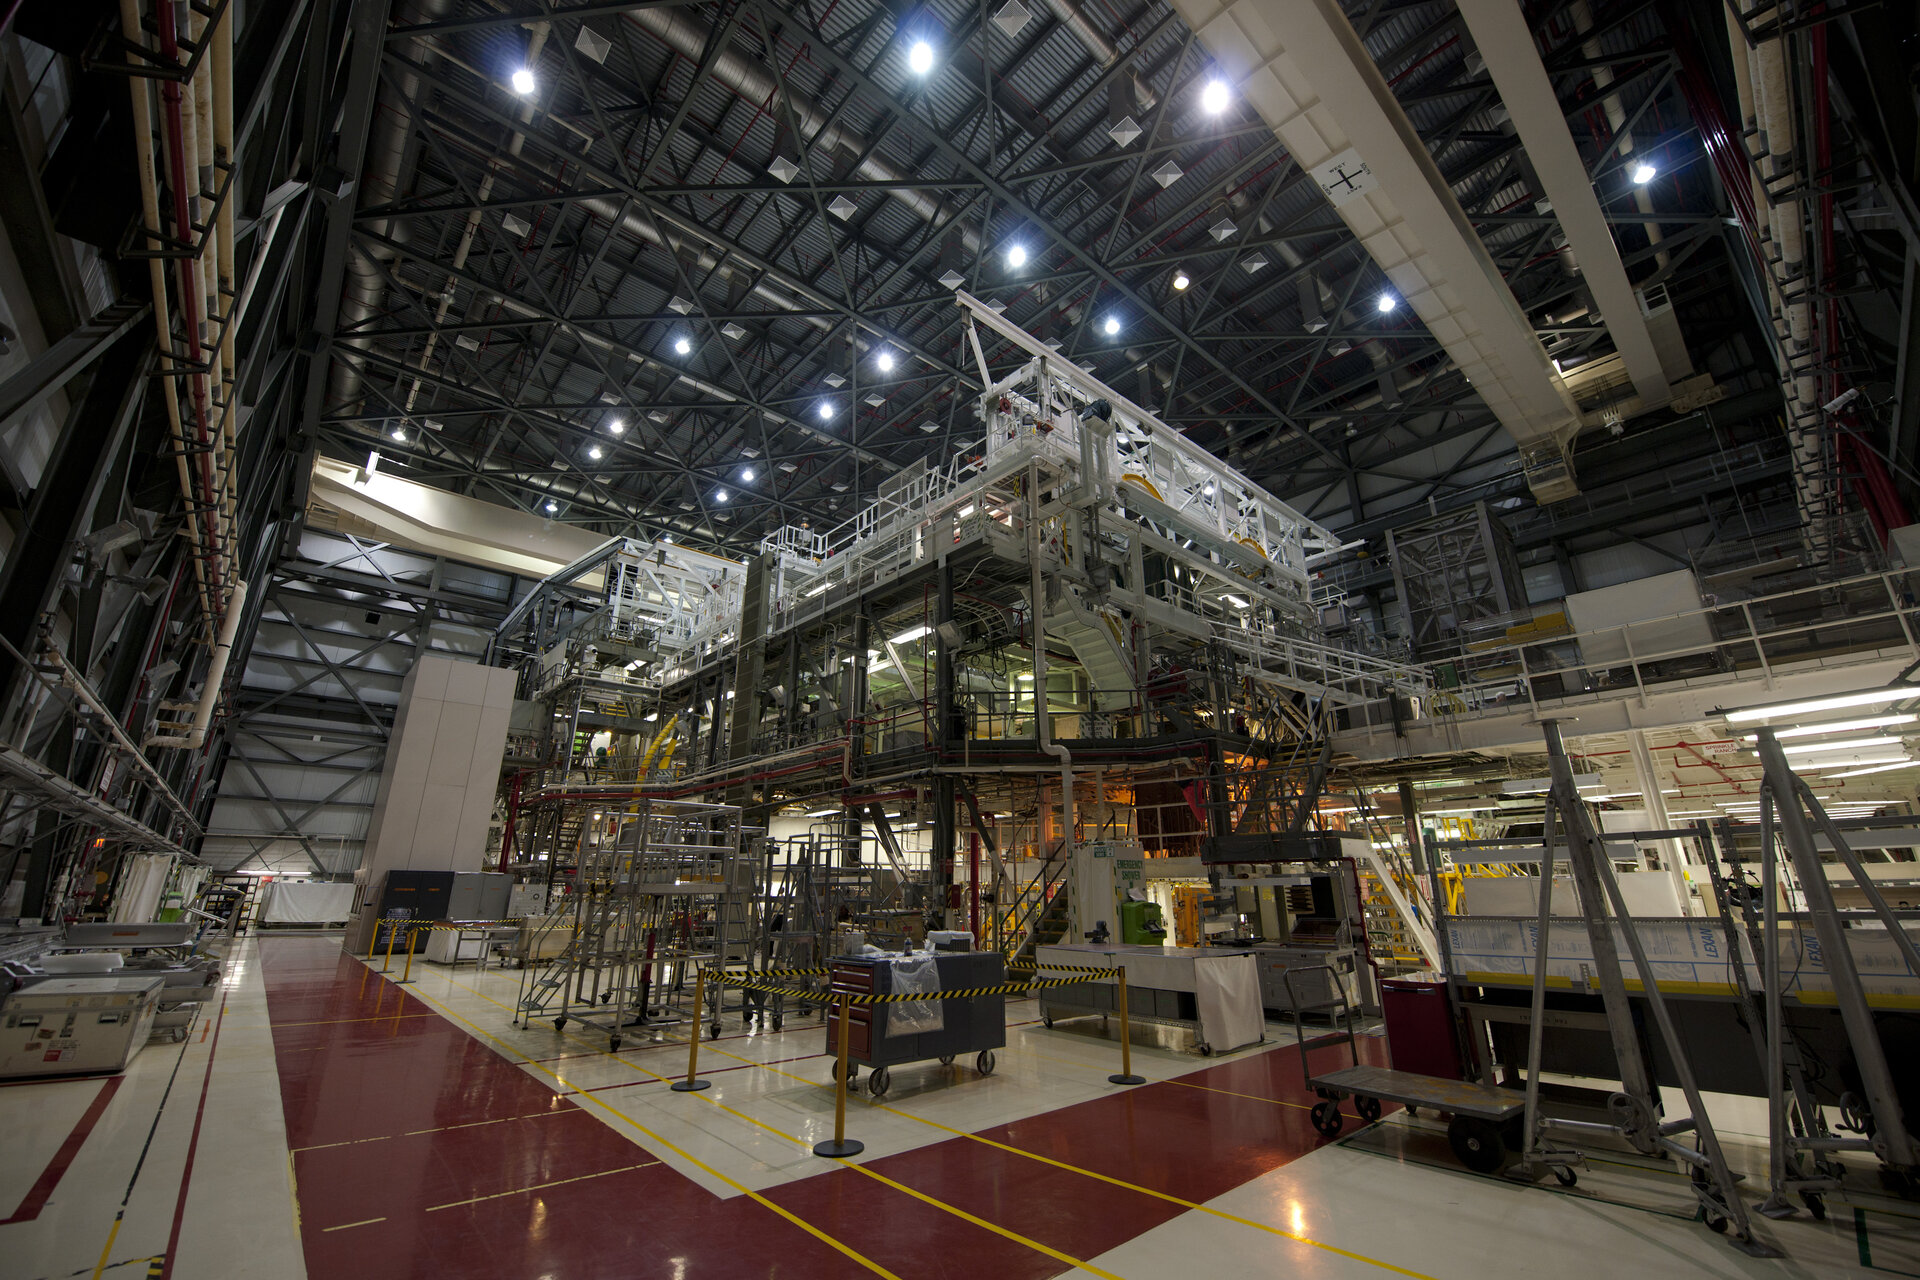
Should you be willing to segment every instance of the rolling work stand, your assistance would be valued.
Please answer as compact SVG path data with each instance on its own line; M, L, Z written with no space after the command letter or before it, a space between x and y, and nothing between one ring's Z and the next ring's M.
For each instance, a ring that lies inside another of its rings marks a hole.
M908 1021L901 1003L853 1004L848 1010L848 1085L852 1087L859 1065L871 1068L866 1088L877 1099L891 1087L890 1067L933 1058L946 1065L963 1054L975 1054L975 1069L982 1075L991 1075L995 1066L994 1050L1005 1046L1005 994L998 992L989 995L945 994L1000 987L1006 982L1004 958L999 952L935 952L940 991L929 993L929 1002L939 1003L942 1028L930 1032L895 1028ZM858 996L895 994L894 963L900 956L837 957L830 965L830 991ZM839 1032L839 1008L830 1008L825 1025L828 1054L836 1056Z
M1507 1163L1507 1151L1525 1151L1524 1115L1527 1100L1515 1091L1481 1083L1359 1063L1351 1008L1331 966L1298 966L1284 973L1292 1008L1305 1081L1320 1099L1309 1113L1316 1130L1328 1138L1338 1135L1345 1121L1337 1103L1351 1096L1362 1120L1369 1124L1381 1118L1383 1102L1395 1102L1412 1110L1421 1106L1449 1117L1447 1135L1450 1147L1465 1167L1481 1173L1495 1173ZM1309 1065L1303 1013L1337 1009L1341 1017L1333 1035L1344 1040L1352 1065L1315 1075ZM1295 976L1311 973L1323 969L1336 999L1320 1004L1300 999ZM1573 1186L1577 1178L1570 1166L1554 1165L1553 1172L1562 1185Z

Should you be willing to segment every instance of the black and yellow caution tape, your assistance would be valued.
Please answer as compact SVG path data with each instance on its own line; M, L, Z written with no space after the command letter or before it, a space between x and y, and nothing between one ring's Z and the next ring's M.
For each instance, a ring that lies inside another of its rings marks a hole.
M416 921L390 917L380 917L376 923L378 927L412 931L475 931L491 928L517 927L525 923L524 918L515 918L498 920L453 922L443 921Z
M855 993L836 990L826 991L816 988L797 988L784 984L756 981L755 977L710 970L708 980L739 989L800 997L815 1003L837 1002L844 997L850 1005L867 1005L1015 994L1041 989L1084 984L1085 978L1034 979L975 988L945 989L936 992L916 993ZM1089 973L1111 974L1113 970L1088 970Z
M1015 960L1008 962L1007 968L1015 970L1044 970L1048 971L1105 975L1112 976L1115 972L1114 967L1078 966L1046 962Z

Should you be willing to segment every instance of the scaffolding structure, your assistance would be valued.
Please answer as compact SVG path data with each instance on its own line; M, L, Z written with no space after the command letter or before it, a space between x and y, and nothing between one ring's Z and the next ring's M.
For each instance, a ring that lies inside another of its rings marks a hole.
M754 860L743 855L741 816L736 806L639 797L618 813L605 811L581 839L563 910L548 918L542 928L567 930L567 943L549 967L524 969L515 1011L521 1024L550 1017L557 1030L572 1022L606 1035L610 1052L636 1029L665 1019L688 1020L721 1016L717 998L708 1011L673 1009L699 964L745 964L753 949L751 910L758 891Z
M1325 741L1343 713L1426 694L1427 673L1398 654L1336 641L1321 626L1336 598L1316 570L1339 540L1224 462L965 292L957 295L985 389L976 406L981 436L936 465L912 467L886 480L876 500L837 527L777 529L744 564L620 538L540 584L495 632L494 659L521 668L526 770L510 794L511 865L543 870L553 888L590 898L597 875L590 817L638 798L728 803L755 829L799 804L812 824L802 835L785 826L764 858L748 928L755 963L814 968L855 936L916 939L929 929L977 928L982 941L1016 957L1066 927L1073 847L1135 823L1154 856L1192 856L1211 837L1294 832L1315 825L1330 763Z

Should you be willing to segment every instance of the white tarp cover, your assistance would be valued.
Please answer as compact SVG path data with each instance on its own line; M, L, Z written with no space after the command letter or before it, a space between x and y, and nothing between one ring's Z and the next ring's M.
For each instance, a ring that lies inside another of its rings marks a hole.
M1244 955L1213 957L1193 960L1196 1004L1202 1042L1214 1052L1224 1052L1262 1041L1265 1022L1260 996L1258 973L1254 956Z
M289 924L316 924L345 923L351 912L355 891L352 883L283 881L277 880L269 883L260 919L266 923Z
M136 854L127 859L122 868L111 915L114 923L145 923L153 920L154 914L159 907L174 861L170 854Z
M926 994L930 999L904 1001L887 1005L887 1028L889 1036L938 1032L944 1029L943 1005L939 995L941 989L936 956L923 953L898 957L892 960L892 992L897 995Z

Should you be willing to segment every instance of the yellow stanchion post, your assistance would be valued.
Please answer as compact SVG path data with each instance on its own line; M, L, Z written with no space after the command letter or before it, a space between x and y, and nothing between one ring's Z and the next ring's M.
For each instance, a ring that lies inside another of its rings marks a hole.
M702 1022L704 1015L704 997L705 969L696 969L696 988L691 1028L687 1074L684 1080L674 1082L669 1088L675 1092L691 1092L710 1088L711 1082L697 1078L697 1061Z
M1122 1047L1122 1072L1108 1076L1110 1083L1129 1085L1145 1084L1145 1078L1132 1073L1130 1059L1130 1028L1128 1016L1128 1000L1125 967L1120 965L1116 969L1117 997Z
M850 995L843 991L840 996L837 1012L838 1020L837 1069L835 1115L835 1137L830 1141L823 1141L814 1145L813 1154L826 1157L848 1157L864 1151L864 1143L845 1138L845 1112L849 1072L848 1053L850 1014Z
M408 926L408 944L405 954L405 963L403 976L395 985L402 985L410 983L411 961L414 953L418 931L416 927Z
M393 926L389 924L387 947L383 961L382 973L386 974L390 969L391 956L397 935Z

